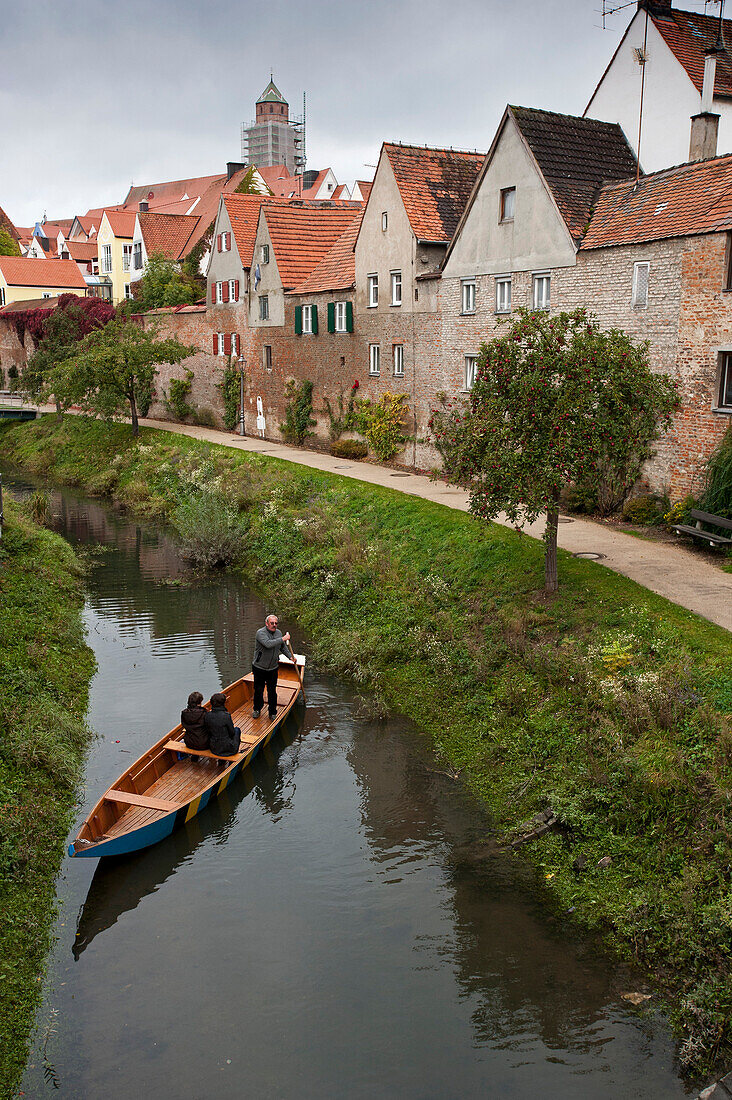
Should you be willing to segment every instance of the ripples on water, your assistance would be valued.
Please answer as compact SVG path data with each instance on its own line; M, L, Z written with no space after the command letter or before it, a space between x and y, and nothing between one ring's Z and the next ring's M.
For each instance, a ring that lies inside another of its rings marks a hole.
M154 849L116 861L66 860L59 886L61 907L36 1044L23 1086L27 1096L59 1095L79 1100L237 1098L383 1098L546 1097L573 1100L684 1096L685 1092L674 1071L671 1043L661 1021L625 1007L618 992L634 980L549 923L520 864L498 858L476 862L465 855L489 830L483 813L459 787L440 774L422 738L401 719L378 723L356 719L349 687L309 671L307 708L255 765L203 813ZM54 501L60 527L75 541L105 544L90 576L85 620L100 668L92 688L90 719L101 735L91 748L79 818L105 787L164 730L171 727L193 686L208 694L250 667L253 632L263 618L264 605L229 575L195 586L159 583L187 577L172 542L95 504L66 494Z

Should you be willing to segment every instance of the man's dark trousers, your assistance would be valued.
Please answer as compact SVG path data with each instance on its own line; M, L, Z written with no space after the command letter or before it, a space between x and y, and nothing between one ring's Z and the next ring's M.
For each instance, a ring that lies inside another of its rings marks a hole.
M276 692L278 676L278 667L267 671L253 666L254 684L253 710L261 711L263 707L265 684L267 688L268 709L270 717L275 717L277 708L277 699Z

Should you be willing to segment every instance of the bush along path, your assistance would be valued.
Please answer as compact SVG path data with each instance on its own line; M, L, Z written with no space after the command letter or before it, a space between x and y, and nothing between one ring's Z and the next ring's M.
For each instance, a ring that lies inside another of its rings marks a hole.
M207 516L208 546L190 544L197 560L237 560L246 575L313 634L315 662L349 677L378 706L408 713L432 736L437 754L490 808L500 842L508 845L531 819L552 825L515 850L517 859L533 859L555 911L599 933L621 956L634 960L660 981L652 1006L664 1002L678 1031L680 1062L689 1073L723 1065L732 1053L732 904L730 858L732 831L732 672L728 634L624 578L560 551L563 587L549 598L543 594L543 545L500 526L481 526L462 512L384 488L162 432L143 430L138 444L125 425L105 425L70 416L61 426L49 419L0 429L4 454L31 470L112 498L142 516L177 519L182 533L201 532L197 517Z
M70 547L59 537L33 524L25 512L6 500L3 535L0 550L0 846L0 1097L12 1097L25 1064L29 1038L40 993L40 977L50 942L56 878L75 807L75 787L79 779L90 734L83 720L89 684L95 668L93 655L85 644L80 611L82 604L81 569Z

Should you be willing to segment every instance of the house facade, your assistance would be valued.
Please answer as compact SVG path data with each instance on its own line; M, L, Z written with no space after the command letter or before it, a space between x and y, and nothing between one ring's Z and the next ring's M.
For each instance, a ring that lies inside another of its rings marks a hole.
M135 213L104 210L96 239L98 250L100 276L106 276L111 280L112 290L112 301L115 306L131 296L131 287L132 249L135 224Z
M82 297L86 295L87 289L86 283L76 263L71 260L0 256L0 307L10 303L53 298L65 293L69 293Z

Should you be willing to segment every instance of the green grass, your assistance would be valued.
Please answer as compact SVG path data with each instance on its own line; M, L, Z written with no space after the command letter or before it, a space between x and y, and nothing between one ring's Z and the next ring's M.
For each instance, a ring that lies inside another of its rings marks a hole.
M559 816L561 828L516 855L535 861L550 902L658 978L679 1036L681 1065L693 1072L719 1065L732 1051L732 729L732 675L729 634L601 566L560 552L560 592L551 599L543 595L543 546L539 542L412 496L165 433L144 430L138 446L127 427L69 418L60 426L52 419L0 429L4 453L26 467L112 497L138 513L164 518L199 493L213 494L242 512L241 557L246 576L276 601L280 616L295 615L313 638L311 656L319 665L346 675L378 708L402 709L431 735L437 752L488 805L498 835L509 837L521 822L548 806ZM600 870L596 863L609 854L612 864Z
M84 642L80 611L82 603L80 568L70 548L62 539L35 525L21 510L6 500L3 536L0 546L0 641L2 660L0 679L0 898L0 1096L12 1097L27 1057L28 1042L40 993L40 979L49 945L54 909L55 881L74 808L74 787L79 778L89 734L83 720L95 660Z

